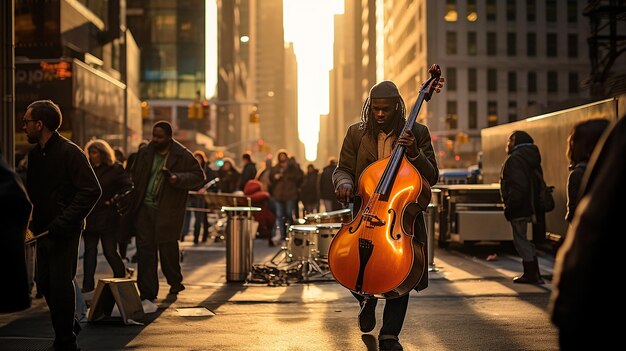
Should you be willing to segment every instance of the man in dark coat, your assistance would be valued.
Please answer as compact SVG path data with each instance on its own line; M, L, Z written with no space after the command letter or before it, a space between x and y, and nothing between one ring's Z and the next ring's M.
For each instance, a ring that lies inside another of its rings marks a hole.
M37 145L28 154L27 190L33 205L32 221L30 228L35 235L49 233L37 240L37 287L43 294L50 309L50 313L55 335L54 348L60 350L77 350L75 331L81 330L75 318L75 292L74 281L77 265L79 244L82 231L85 227L85 219L97 202L101 194L101 189L93 170L81 148L62 136L57 131L61 124L62 116L59 107L51 100L39 100L29 105L22 121L29 143Z
M188 191L199 189L204 183L204 174L197 161L189 150L172 138L172 127L168 122L160 121L153 126L153 139L147 146L139 150L131 174L135 189L135 200L132 206L137 234L138 266L137 282L141 300L155 300L159 291L158 272L158 261L160 257L161 269L171 287L169 293L174 295L185 289L179 260L179 248L178 243L184 218Z
M324 210L327 212L334 211L338 210L342 208L341 204L338 202L335 193L335 191L332 179L332 175L337 165L337 160L334 156L328 159L328 165L324 167L320 176L319 183L320 198L324 205Z
M399 144L406 147L406 156L411 163L431 186L437 182L439 173L428 127L416 122L411 130L402 131L406 122L406 109L405 104L395 84L390 81L384 81L373 86L362 110L361 121L350 126L344 139L338 165L332 177L338 200L345 204L350 202L358 185L359 178L366 167L376 161L390 156L395 145ZM386 300L384 312L383 324L378 337L380 350L403 350L398 338L401 331L408 306L409 293L397 298ZM353 293L361 307L359 314L359 327L364 334L374 329L376 323L375 310L377 299L373 298L366 299L361 295ZM412 222L413 240L420 242L424 257L426 257L427 237L423 213L419 212ZM428 284L427 264L424 264L421 279L415 288L417 291L425 289ZM354 208L358 209L361 204L355 204Z
M2 275L9 284L5 284L0 294L0 313L5 313L23 310L29 307L31 303L24 245L24 238L32 208L30 201L19 176L12 170L0 155L0 222L2 226L2 234L0 238L0 247L2 251L0 255L0 265L3 271Z
M252 162L250 154L244 153L242 156L243 168L237 189L238 190L244 190L246 183L250 180L255 179L257 172L256 163Z
M541 156L538 148L529 134L523 131L515 131L509 136L506 148L507 156L503 165L500 178L501 194L504 206L504 217L511 223L514 245L523 262L524 275L513 278L514 283L535 284L544 284L539 272L535 245L527 237L527 231L528 223L532 222L533 218L542 217L542 213L534 213L531 192L531 182L534 177L535 168L543 176L541 165Z

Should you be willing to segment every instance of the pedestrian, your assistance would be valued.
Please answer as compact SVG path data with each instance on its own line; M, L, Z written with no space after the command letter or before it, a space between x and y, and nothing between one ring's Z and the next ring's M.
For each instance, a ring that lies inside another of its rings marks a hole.
M287 150L282 149L277 152L277 163L271 168L270 175L270 182L271 196L274 202L276 216L275 231L275 236L273 239L276 245L279 240L286 240L287 234L287 230L286 226L294 224L294 219L293 214L296 210L298 195L298 189L302 180L302 174L300 169L298 168L297 163L290 159Z
M32 209L32 206L20 177L9 167L0 153L0 221L3 233L0 237L0 247L2 251L0 255L0 265L3 271L2 277L8 282L2 289L0 295L0 313L7 313L19 311L26 309L31 306L30 291L31 287L28 278L24 243L26 230Z
M328 164L324 167L320 176L319 182L320 196L321 201L324 206L324 211L329 212L338 210L342 208L341 204L337 200L332 179L332 175L337 165L337 157L330 157L328 160Z
M83 266L83 279L82 292L86 294L93 293L95 286L94 276L97 264L98 246L100 242L105 257L113 272L113 278L125 278L125 265L117 249L118 233L120 229L121 219L113 199L117 195L121 195L132 189L132 183L129 176L124 170L122 163L115 159L114 151L106 141L101 139L93 139L86 144L84 150L102 188L102 195L86 220L86 226L83 236L84 243Z
M567 203L565 219L571 224L579 199L578 195L582 179L593 151L598 141L609 125L609 120L600 118L595 118L577 123L571 130L567 140L567 156L569 163L569 173L567 183Z
M79 245L81 233L85 226L85 219L100 197L101 189L95 174L81 148L56 132L62 121L62 115L58 105L49 100L38 100L28 106L22 122L29 143L37 145L29 152L29 164L27 174L27 190L33 206L31 229L35 235L49 233L37 240L36 276L38 288L42 293L49 307L55 338L53 346L56 350L77 350L76 335L81 328L75 318L75 289L73 281L76 273Z
M541 218L545 214L533 212L536 207L532 204L533 199L538 197L538 188L532 185L535 169L543 178L543 171L541 165L541 157L539 148L535 144L531 136L526 131L514 131L508 138L506 146L507 156L502 167L500 177L500 192L504 207L504 217L509 221L512 228L513 242L517 252L522 259L523 269L523 274L513 279L514 283L533 284L543 284L544 282L540 274L537 257L537 251L534 243L527 238L528 223L533 222L532 217ZM531 194L534 187L536 194Z
M608 128L598 142L586 169L580 189L580 200L564 242L557 252L554 271L553 289L550 297L549 310L552 322L558 327L560 350L603 349L611 349L621 340L620 327L606 315L622 310L624 303L621 289L610 286L606 289L599 285L605 282L613 282L621 276L623 264L623 217L626 210L624 203L626 196L626 164L623 159L626 152L626 116L622 115L617 121Z
M402 131L406 121L406 105L395 84L390 81L383 81L371 87L368 98L364 102L361 114L361 121L350 126L343 141L338 166L333 173L333 182L338 200L344 204L351 202L358 186L358 181L365 168L376 161L390 156L395 145L400 144L406 147L406 157L430 185L434 185L437 181L439 173L429 131L425 125L416 122L410 130ZM397 298L385 300L383 322L378 338L379 350L402 350L399 338L407 310L409 298L409 293ZM367 298L353 292L360 305L360 309L358 318L360 330L364 333L372 331L376 324L375 310L377 303L377 298ZM412 233L413 239L422 243L423 247L427 246L426 228L423 215L421 211L413 220ZM427 265L424 264L422 278L414 289L418 291L425 289L428 284ZM360 208L358 201L353 208Z
M219 179L218 186L219 192L224 193L232 193L237 192L240 181L241 173L236 167L233 159L226 157L223 159L223 163L217 173Z
M209 234L209 228L208 215L206 211L194 211L194 238L193 240L194 244L198 244L200 239L200 232L202 229L202 236L201 240L203 243L207 241ZM215 178L215 176L210 168L208 164L208 159L205 153L201 150L194 151L194 156L199 163L205 175L205 183ZM193 198L192 206L202 209L206 209L207 208L204 196L200 194L190 198ZM199 189L200 193L206 192L204 189Z
M318 213L319 211L320 200L319 195L319 170L312 164L307 165L307 166L307 172L304 177L302 185L300 189L300 194L299 198L302 203L305 215L313 213Z
M239 180L238 190L244 190L245 186L248 181L255 178L257 172L256 163L252 162L251 155L245 152L242 156L243 169L241 173L240 182Z
M154 301L157 297L159 288L158 267L160 258L161 269L170 287L169 293L175 295L185 289L179 259L180 255L178 243L185 213L185 207L189 190L199 189L204 181L204 174L199 164L190 151L172 137L173 133L171 124L165 121L159 121L153 125L152 140L146 147L139 150L131 172L133 182L135 186L135 200L132 209L137 235L138 265L137 282L141 300Z

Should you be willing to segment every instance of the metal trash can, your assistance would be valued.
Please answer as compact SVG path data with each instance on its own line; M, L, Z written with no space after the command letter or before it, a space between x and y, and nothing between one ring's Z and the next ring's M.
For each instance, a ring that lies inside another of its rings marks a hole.
M438 205L432 203L427 206L427 210L425 214L426 220L428 239L428 261L429 271L437 271L434 263L434 259L435 235L434 237L437 209Z
M226 278L228 282L240 282L245 281L252 269L253 261L253 245L255 234L251 232L252 214L253 211L260 211L261 209L257 207L227 207L225 206L220 209L227 214L226 243Z

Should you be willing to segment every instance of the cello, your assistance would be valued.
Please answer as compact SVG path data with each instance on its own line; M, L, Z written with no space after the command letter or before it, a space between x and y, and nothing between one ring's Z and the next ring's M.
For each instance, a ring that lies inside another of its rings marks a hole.
M351 222L342 225L331 242L328 253L329 269L336 280L343 286L360 295L384 298L395 298L406 294L418 284L423 275L426 258L424 245L413 240L410 228L416 215L426 209L430 201L431 195L430 185L410 162L405 155L405 146L396 144L390 156L371 163L359 176L357 196L361 198L361 207ZM429 101L434 91L439 91L439 82L442 72L437 64L429 68L430 78L422 84L420 92L402 131L411 130L424 101Z

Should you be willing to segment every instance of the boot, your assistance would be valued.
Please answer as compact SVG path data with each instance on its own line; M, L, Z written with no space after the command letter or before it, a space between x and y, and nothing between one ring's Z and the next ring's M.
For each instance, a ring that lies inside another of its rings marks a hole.
M541 277L539 273L538 262L536 258L532 261L523 261L523 266L524 272L522 276L516 277L513 280L514 283L529 284L543 284L544 282Z

